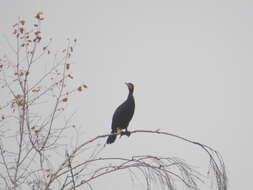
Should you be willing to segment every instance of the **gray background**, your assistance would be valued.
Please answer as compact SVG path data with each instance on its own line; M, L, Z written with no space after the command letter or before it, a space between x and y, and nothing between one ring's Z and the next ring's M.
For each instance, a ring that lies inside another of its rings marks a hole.
M75 63L73 72L78 80L86 83L89 87L86 93L76 97L71 103L78 108L76 123L84 129L84 140L95 135L109 132L112 114L115 108L125 99L127 92L124 82L128 81L135 83L136 112L129 129L161 129L193 139L209 145L220 151L226 163L231 190L248 189L252 187L252 139L253 92L252 88L253 38L253 2L245 0L189 0L165 1L135 0L131 1L123 0L78 0L74 1L60 0L0 0L0 51L6 51L7 47L3 35L10 37L11 27L19 16L30 22L38 11L42 11L46 17L42 29L46 36L54 38L53 49L64 47L67 38L78 38L78 43L74 57ZM105 149L105 154L119 156L153 153L162 155L181 156L195 165L205 169L207 160L204 154L199 154L197 149L174 140L168 140L147 135L136 135L129 138L125 137ZM127 175L123 174L126 180L113 175L97 180L96 189L106 188L137 189L143 185L137 184L132 184Z

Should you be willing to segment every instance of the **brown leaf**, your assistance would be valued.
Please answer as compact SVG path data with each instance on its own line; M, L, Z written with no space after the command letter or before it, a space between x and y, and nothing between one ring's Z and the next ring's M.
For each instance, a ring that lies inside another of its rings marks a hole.
M38 31L34 33L36 36L40 34L42 32Z
M39 92L41 90L39 89L33 89L32 92Z
M40 36L36 36L36 38L32 41L36 42L40 42L42 38Z
M25 73L21 71L20 73L16 72L13 74L16 76L23 76L24 74Z
M61 101L66 102L68 101L68 98L65 98Z
M77 90L81 92L82 90L82 86L80 86L80 88L79 86Z
M25 24L25 20L21 20L20 22L23 26Z
M22 27L19 28L21 34L22 33L24 32L24 28Z
M40 13L39 11L35 17L36 18L39 20L43 19L41 17L43 13L40 11Z
M71 79L75 78L71 75L69 74L68 74L68 77Z
M22 97L22 95L19 95L19 94L14 97L17 99L23 98Z
M24 105L24 101L22 100L18 101L17 102L18 107L19 106L23 106Z
M84 84L82 85L84 88L88 88L88 86Z
M34 129L34 131L37 135L40 131L40 129Z
M70 64L66 64L66 69L69 70L70 66Z

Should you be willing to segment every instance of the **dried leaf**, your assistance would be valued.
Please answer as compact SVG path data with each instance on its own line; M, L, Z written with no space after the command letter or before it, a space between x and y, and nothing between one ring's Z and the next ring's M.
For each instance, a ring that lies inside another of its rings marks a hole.
M40 42L42 38L40 36L36 36L36 38L32 41L36 42Z
M42 32L38 31L36 31L34 34L37 36L38 35Z
M34 131L37 135L40 131L40 129L35 129Z
M43 18L41 17L43 13L42 12L38 12L36 16L34 17L37 18L39 20L41 20Z
M83 89L84 88L88 88L87 85L83 84L82 86L79 86L77 90L81 92Z
M66 69L69 70L70 66L70 64L66 64Z
M20 22L23 26L25 24L25 20L21 20Z
M69 74L68 74L68 77L71 79L75 78L71 75Z
M66 102L68 101L68 98L65 98L61 101Z
M22 72L17 73L19 72L15 72L14 75L17 76L23 76L24 74L24 72L20 71Z
M77 90L81 92L82 90L82 86L80 86L80 88L79 86Z
M23 106L24 105L24 101L22 100L18 101L17 102L18 107L19 106Z
M24 32L24 28L22 27L19 28L21 34L22 33Z
M32 92L39 92L41 90L39 89L33 89Z
M17 99L23 98L22 97L22 95L19 95L19 94L14 97Z

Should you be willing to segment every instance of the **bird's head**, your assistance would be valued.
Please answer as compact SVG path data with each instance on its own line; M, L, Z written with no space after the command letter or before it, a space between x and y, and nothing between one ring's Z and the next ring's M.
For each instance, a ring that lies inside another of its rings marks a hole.
M129 90L129 92L133 93L134 89L134 85L131 83L127 83L126 81L125 85L126 84Z

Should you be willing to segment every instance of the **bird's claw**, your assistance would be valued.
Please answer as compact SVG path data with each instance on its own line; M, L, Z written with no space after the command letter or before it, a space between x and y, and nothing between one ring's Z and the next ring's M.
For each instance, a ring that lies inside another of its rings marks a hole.
M125 132L128 137L132 134L131 133L130 131L125 131Z
M131 132L129 131L123 131L120 133L120 137L121 136L125 135L129 137L131 134Z

